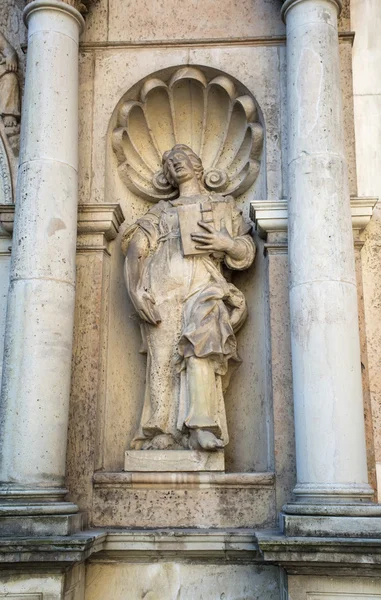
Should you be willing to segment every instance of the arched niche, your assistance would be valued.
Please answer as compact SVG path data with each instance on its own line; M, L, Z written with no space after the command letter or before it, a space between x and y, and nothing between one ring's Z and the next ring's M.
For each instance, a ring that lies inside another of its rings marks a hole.
M204 164L206 182L211 190L233 195L247 217L250 199L266 197L265 124L261 110L251 92L229 74L204 66L191 67L172 67L152 74L135 85L122 96L111 117L107 138L105 202L120 202L128 226L141 216L160 198L171 198L174 191L164 185L161 178L161 154L175 143L186 143L199 152ZM259 246L255 263L248 271L235 274L234 283L245 293L249 308L249 318L238 336L239 350L243 363L234 375L225 397L230 439L226 452L226 469L232 471L266 471L269 467L269 408L266 403L265 308L264 269L263 254ZM106 398L102 450L104 470L122 471L124 456L137 425L142 407L145 378L145 357L139 354L140 340L139 322L128 296L123 279L123 256L118 245L123 226L111 258L108 322L108 348Z

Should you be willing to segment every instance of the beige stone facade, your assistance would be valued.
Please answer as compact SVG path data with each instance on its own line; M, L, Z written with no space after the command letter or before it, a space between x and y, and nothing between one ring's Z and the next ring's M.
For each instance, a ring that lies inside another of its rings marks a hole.
M381 7L378 0L274 0L103 1L34 0L24 3L2 0L0 7L0 107L21 96L22 112L9 121L5 108L0 115L0 361L2 372L0 419L0 598L39 600L364 600L381 598L381 330L380 179ZM160 323L146 323L129 277L144 254L127 254L137 230L148 266L158 248L169 255L166 268L154 272L157 289L168 305ZM229 204L226 221L197 231L223 245L221 251L187 257L185 250L179 206L193 205L196 195L200 211L209 201ZM152 327L170 327L172 318L193 331L202 326L196 309L186 318L184 305L201 290L214 302L205 327L178 369L165 370L180 346L179 332L155 342ZM163 154L179 144L189 146L204 167L198 182L194 156L187 164L194 175L191 186L170 179ZM163 430L146 415L155 389L160 407L167 402L178 420ZM198 398L209 402L202 424L192 425ZM178 300L188 268L194 288ZM218 341L220 333L228 331L234 352ZM242 362L233 372L229 361L236 351ZM234 309L242 309L240 327L234 328ZM206 361L198 348L214 343ZM146 363L158 356L157 372ZM196 388L190 381L196 363Z

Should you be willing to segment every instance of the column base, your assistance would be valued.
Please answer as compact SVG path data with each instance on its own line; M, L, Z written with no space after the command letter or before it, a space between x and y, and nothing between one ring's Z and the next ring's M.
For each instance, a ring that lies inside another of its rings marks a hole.
M366 483L356 484L343 484L337 483L331 484L309 483L300 483L293 490L299 504L307 503L312 504L337 504L363 502L368 502L372 499L374 492L370 485Z
M18 537L33 536L67 536L79 531L85 526L84 514L78 512L77 504L64 500L68 490L61 488L44 489L40 488L25 488L8 485L1 485L0 490L0 537L7 537L14 536Z
M381 538L381 505L364 502L357 502L340 504L324 503L319 504L305 503L290 503L284 506L280 518L280 528L287 537L324 537L333 538L337 537L344 538Z

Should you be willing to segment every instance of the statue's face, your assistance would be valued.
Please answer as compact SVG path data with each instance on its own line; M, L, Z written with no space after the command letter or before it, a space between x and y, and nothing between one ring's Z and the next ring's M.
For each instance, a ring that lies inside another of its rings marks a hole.
M196 177L194 169L191 161L187 154L182 150L174 150L169 153L166 159L165 163L170 175L172 182L178 187L182 183Z

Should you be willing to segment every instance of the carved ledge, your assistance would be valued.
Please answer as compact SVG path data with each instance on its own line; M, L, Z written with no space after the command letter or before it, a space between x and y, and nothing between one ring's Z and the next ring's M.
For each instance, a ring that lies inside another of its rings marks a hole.
M119 204L83 204L78 206L78 249L83 251L100 250L107 250L108 246L108 242L112 241L117 235L120 225L124 222L124 217L121 208ZM11 237L13 232L15 205L5 204L0 204L0 236L7 237Z
M254 473L194 472L196 473L184 472L95 472L93 478L94 487L107 488L119 487L132 488L185 489L233 488L273 488L275 481L275 476L273 472Z
M268 234L280 233L287 233L288 227L288 206L286 200L272 201L262 201L258 200L251 202L250 210L251 218L254 222L257 230L260 236L265 239ZM350 200L352 216L352 227L354 232L359 233L367 226L372 216L373 210L378 200L377 198L369 197L361 197L363 198L352 197Z
M119 204L104 204L90 203L88 204L80 204L78 207L78 230L77 249L80 251L96 251L103 250L108 251L108 243L116 238L121 224L124 222L124 216L121 208Z
M172 559L180 555L193 561L197 558L203 560L217 559L221 561L228 561L234 558L250 560L259 558L258 547L253 529L234 531L218 531L211 529L195 530L178 530L174 536L172 532L163 530L149 531L145 530L123 531L113 531L108 533L101 552L101 559L141 559L148 556Z

